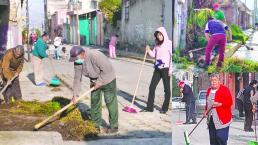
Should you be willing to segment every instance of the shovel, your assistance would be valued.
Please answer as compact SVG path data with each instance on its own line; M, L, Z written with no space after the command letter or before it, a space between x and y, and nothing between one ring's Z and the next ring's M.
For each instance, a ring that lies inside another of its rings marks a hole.
M74 103L72 102L71 102L67 105L65 106L61 109L52 115L47 118L41 122L37 124L34 126L34 130L36 131L41 127L44 125L50 120L54 117L60 114L71 106L75 104L81 99L85 97L86 95L94 90L94 87L92 88L86 92L76 99Z
M3 88L0 93L0 100L4 100L4 98L2 94L3 94L3 93L8 87L17 76L18 78L18 75L15 75L15 76L11 78L11 80L7 82L7 83Z
M137 91L139 86L139 83L140 81L143 68L143 66L144 66L147 54L147 51L145 51L144 59L142 63L138 79L135 91L134 92L133 100L132 101L130 106L127 106L122 110L129 113L137 113L136 109L133 107L136 96Z

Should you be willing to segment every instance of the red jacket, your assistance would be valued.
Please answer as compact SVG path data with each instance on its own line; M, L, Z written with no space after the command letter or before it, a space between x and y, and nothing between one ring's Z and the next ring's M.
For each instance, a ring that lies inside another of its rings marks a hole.
M216 107L216 110L219 118L222 123L225 124L230 122L232 118L231 105L232 107L232 97L229 90L226 86L222 85L221 84L219 88L216 92L214 101L220 103L222 103L222 106L218 107ZM208 99L211 88L207 89L206 100ZM207 109L207 101L206 103L206 111Z

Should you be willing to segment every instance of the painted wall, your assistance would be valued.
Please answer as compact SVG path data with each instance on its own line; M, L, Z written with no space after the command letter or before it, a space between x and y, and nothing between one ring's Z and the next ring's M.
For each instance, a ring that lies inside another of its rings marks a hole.
M156 29L164 24L171 38L172 30L172 26L170 26L170 23L172 23L172 16L168 16L171 14L168 14L164 15L164 12L165 13L172 10L172 3L167 1L168 0L162 1L164 0L139 0L133 2L135 3L131 3L129 7L129 19L125 21L125 1L123 1L122 14L121 29L121 38L120 36L121 43L126 44L124 47L131 47L132 52L135 48L138 51L144 51L144 47L146 43L150 44L154 44L154 35L153 35ZM163 23L161 15L162 17L162 15L166 17ZM165 3L168 2L168 4ZM164 2L165 4L162 3Z

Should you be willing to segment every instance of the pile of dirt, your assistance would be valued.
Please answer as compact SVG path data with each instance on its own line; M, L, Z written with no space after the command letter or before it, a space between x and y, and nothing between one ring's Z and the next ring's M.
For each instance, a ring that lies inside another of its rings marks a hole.
M26 101L19 102L15 102L8 105L4 104L0 105L0 131L32 131L35 125L54 113L70 102L70 100L60 97L55 97L53 100L45 102L39 102L35 101L25 102ZM38 131L55 131L59 132L62 136L64 140L86 140L93 137L97 137L97 131L93 123L89 120L84 120L83 115L77 108L73 106L67 109L66 111Z

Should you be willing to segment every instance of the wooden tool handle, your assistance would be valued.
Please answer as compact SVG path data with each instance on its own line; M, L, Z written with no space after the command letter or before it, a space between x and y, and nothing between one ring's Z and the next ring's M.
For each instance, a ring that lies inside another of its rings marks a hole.
M143 65L144 66L147 55L147 51L145 51L144 59L142 63L139 75L137 82L137 83L134 93L133 99L131 103L131 108L133 106L136 96L136 94L138 90L139 84L141 77L143 69Z
M69 104L65 106L61 109L52 115L50 116L46 119L39 123L34 126L34 129L38 130L39 128L45 124L54 117L60 114L68 108L74 104L75 104L81 99L86 96L86 95L94 90L94 88L92 88L86 92L76 99L74 103L70 102Z

